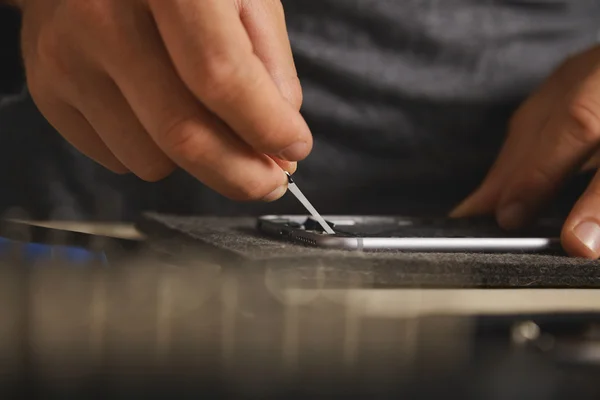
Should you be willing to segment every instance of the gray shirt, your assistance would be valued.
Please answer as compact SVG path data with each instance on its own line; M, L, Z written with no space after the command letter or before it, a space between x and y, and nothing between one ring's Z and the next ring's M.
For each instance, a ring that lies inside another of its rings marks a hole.
M403 214L446 211L477 185L493 160L505 133L507 120L526 96L565 58L596 43L600 29L600 3L596 0L284 0L290 37L304 93L303 113L315 136L314 152L299 165L296 181L320 210L329 213ZM225 200L182 172L158 184L146 184L131 178L114 177L79 157L53 133L56 140L53 157L87 166L58 172L52 179L68 207L46 208L73 216L101 215L107 218L130 217L144 209L189 213L229 214L253 214L302 211L291 197L271 204L239 204ZM67 188L67 173L80 175L69 179L79 184Z

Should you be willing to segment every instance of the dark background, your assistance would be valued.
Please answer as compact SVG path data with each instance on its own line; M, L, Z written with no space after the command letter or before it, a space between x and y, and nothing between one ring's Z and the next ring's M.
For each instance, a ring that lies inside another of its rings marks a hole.
M17 92L23 83L23 76L20 59L20 55L18 42L20 23L19 13L13 8L6 6L0 6L0 94L7 94Z

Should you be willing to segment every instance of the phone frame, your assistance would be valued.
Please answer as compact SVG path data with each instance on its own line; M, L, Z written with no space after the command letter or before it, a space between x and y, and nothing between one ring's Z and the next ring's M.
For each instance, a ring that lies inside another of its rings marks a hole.
M352 237L336 234L334 235L307 230L289 224L303 224L309 216L305 215L265 215L258 218L257 223L258 232L290 242L319 248L360 251L382 251L386 250L412 252L468 252L511 253L560 251L560 237L517 237L513 238L487 237L466 238L450 237ZM411 218L393 217L351 216L324 216L325 219L334 223L335 227L346 226L350 223L375 223L379 221L389 221L391 217L399 223L403 221L410 222Z

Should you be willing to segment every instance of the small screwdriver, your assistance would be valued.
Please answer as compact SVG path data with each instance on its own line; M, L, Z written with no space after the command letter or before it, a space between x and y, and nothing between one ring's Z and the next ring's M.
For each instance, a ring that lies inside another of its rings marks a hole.
M303 194L298 187L289 173L286 170L285 172L288 178L288 188L289 190L307 210L311 214L315 220L319 223L326 233L331 234L335 234L335 232L317 211Z

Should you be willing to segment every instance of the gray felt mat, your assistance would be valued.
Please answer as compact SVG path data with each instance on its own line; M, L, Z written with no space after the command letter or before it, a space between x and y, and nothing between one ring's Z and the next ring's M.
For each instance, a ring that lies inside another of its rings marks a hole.
M254 218L217 218L173 216L148 213L137 226L152 238L169 238L172 245L171 253L181 251L181 246L202 248L202 254L210 254L212 249L221 256L223 261L246 267L265 268L270 271L294 269L297 275L306 282L317 281L319 274L325 274L327 283L344 285L358 280L363 285L371 287L446 287L537 288L560 287L578 288L600 287L600 263L557 255L519 254L405 253L370 253L310 248L275 240L262 236L256 231Z

